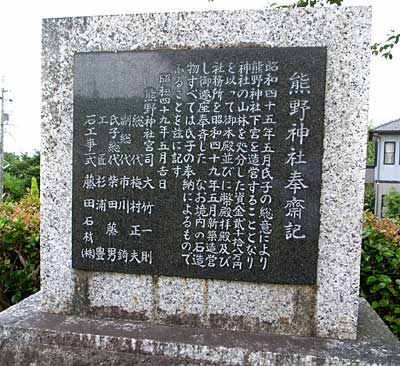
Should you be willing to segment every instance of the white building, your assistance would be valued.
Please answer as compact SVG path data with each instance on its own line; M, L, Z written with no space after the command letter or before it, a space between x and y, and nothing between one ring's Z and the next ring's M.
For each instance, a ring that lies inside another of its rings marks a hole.
M373 140L376 141L375 160L375 164L373 174L373 180L375 188L375 214L382 217L382 210L385 204L384 200L385 196L392 190L400 191L400 119L396 119L375 128L371 130L371 135ZM367 183L369 173L367 167Z

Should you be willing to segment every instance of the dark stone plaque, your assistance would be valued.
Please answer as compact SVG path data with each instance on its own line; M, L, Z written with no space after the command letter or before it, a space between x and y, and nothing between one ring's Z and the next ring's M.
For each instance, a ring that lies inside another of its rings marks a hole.
M254 48L144 51L113 53L80 53L75 56L74 84L73 209L72 218L73 240L73 268L89 270L276 283L315 284L316 280L320 218L321 165L323 150L323 133L326 48Z

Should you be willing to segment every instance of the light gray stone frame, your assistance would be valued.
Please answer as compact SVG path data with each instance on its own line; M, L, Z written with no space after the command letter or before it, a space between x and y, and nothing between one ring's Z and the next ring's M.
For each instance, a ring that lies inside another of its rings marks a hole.
M46 312L114 316L168 323L325 337L353 340L356 336L359 284L359 270L367 130L370 25L372 12L367 7L310 9L229 11L190 13L148 14L54 19L45 19L43 25L42 91L41 220L42 310ZM71 268L72 135L73 89L73 61L75 52L118 51L168 48L243 47L282 47L327 46L327 69L324 152L322 169L321 222L319 245L318 280L316 286L275 285L185 278L78 271Z

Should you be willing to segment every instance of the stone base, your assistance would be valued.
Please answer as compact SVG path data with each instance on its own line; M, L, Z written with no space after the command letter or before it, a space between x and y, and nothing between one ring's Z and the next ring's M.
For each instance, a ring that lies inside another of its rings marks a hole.
M391 366L400 365L400 344L366 302L361 298L357 341L342 341L309 337L299 337L242 332L237 332L174 326L109 319L105 320L44 313L40 312L40 294L37 294L0 313L0 366L72 366L130 365L187 366L213 365L280 366Z

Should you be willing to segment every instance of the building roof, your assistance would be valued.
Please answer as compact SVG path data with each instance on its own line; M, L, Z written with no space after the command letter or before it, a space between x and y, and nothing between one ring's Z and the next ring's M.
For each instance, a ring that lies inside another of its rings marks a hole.
M393 120L376 127L371 130L372 133L389 133L393 132L400 133L400 117L399 119Z

